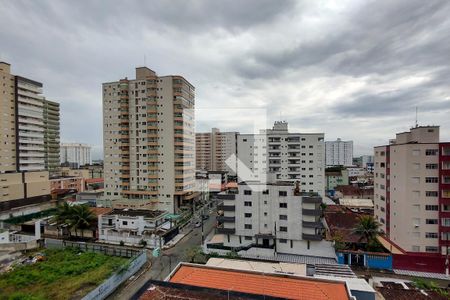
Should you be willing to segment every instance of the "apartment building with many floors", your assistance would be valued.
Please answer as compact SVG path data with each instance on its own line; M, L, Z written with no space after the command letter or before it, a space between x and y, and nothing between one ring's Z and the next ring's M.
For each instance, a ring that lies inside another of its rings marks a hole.
M195 89L184 77L176 75L160 76L147 67L137 67L136 72L136 79L123 79L103 84L104 167L105 189L105 199L110 200L115 208L124 208L158 210L174 212L183 205L189 205L195 196L195 144L194 121Z
M395 138L387 145L375 147L374 165L374 191L375 217L382 224L382 228L386 233L387 237L406 251L412 252L447 255L450 244L450 143L440 142L439 135L439 126L417 126L406 132L398 133Z
M223 171L228 172L228 175L235 176L237 168L236 164L237 146L237 140L238 132L220 132L218 128L213 128L211 132L205 133L196 133L196 170L215 171Z
M48 154L44 146L47 130L45 123L44 104L46 100L42 95L42 84L30 79L12 74L10 64L0 61L0 141L1 145L0 154L0 212L23 206L48 201L50 197L50 183L45 158Z
M326 153L325 158L326 166L353 166L353 141L343 141L339 138L335 141L325 141L325 151Z
M324 133L292 133L288 131L288 122L275 122L272 129L263 130L258 134L239 134L237 145L238 160L237 165L238 175L239 181L258 181L262 182L285 181L295 182L300 181L301 192L315 192L323 197L325 188L325 156Z
M63 164L67 164L73 167L78 168L82 166L92 164L91 153L91 146L86 144L78 143L61 143L60 150L60 162Z
M219 212L217 233L225 235L223 245L227 247L240 248L254 247L252 248L272 249L275 253L279 253L326 257L336 257L331 242L323 240L324 226L322 222L322 198L316 193L301 192L300 185L289 182L260 183L256 182L240 182L238 188L238 194L228 194L222 193L215 196L221 204L217 207Z
M60 168L60 107L59 103L47 100L44 100L44 158L45 168L51 173L57 173Z

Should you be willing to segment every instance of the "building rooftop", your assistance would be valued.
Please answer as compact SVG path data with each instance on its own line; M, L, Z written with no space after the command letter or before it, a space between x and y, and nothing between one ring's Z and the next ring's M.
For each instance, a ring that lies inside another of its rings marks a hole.
M126 209L114 209L110 212L104 215L112 215L129 216L133 217L138 216L142 216L152 218L158 218L168 213L164 211L154 210L144 210L132 209L128 209L124 208Z
M412 283L406 282L390 282L382 281L381 284L383 286L377 286L376 289L384 298L386 300L441 300L447 299L449 298L434 291L417 289Z
M267 273L285 274L294 275L306 276L306 264L289 263L279 262L266 262L251 260L239 260L235 259L215 258L210 258L205 265L212 266L220 268L238 270L255 271Z
M113 210L110 208L95 207L91 207L89 208L91 212L97 216L107 214L111 212Z
M328 205L324 213L325 221L329 230L329 234L332 235L326 238L331 238L337 234L342 235L344 242L358 243L360 239L360 236L354 233L354 228L358 225L360 216L365 215L362 213L357 213L343 206L337 205Z
M257 272L230 270L215 268L201 265L181 264L172 275L168 281L172 283L179 283L193 286L218 289L228 291L234 291L258 295L263 295L273 297L293 299L326 300L324 299L350 299L345 283L335 281L295 276L269 274Z

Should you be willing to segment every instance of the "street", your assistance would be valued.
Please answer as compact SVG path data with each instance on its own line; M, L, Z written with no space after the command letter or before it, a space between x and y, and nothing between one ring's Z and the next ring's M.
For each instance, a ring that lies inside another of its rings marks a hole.
M152 251L148 250L148 255L150 263L143 267L144 269L137 272L133 280L128 280L106 299L115 299L119 300L126 299L130 299L149 279L163 280L170 274L170 270L173 270L179 262L184 260L186 250L192 247L201 245L202 236L201 231L201 227L195 229L191 223L186 230L193 230L173 247L169 249L162 251L161 257L155 258L152 257ZM215 217L215 211L213 211L208 220L204 220L204 237L206 238L210 232L211 233L214 228L216 218Z

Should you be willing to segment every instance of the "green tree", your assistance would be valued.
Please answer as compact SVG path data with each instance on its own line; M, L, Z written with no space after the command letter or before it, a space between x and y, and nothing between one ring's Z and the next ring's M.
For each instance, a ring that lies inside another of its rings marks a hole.
M83 237L83 231L86 229L91 228L96 219L96 216L95 216L87 205L76 205L72 207L71 214L69 220L70 227L74 229L77 236L77 230L80 229L81 231L81 237Z
M62 225L66 224L70 226L70 224L72 216L72 206L71 206L66 202L65 201L62 205L58 205L55 213L53 216L52 220L58 224L58 225ZM70 229L68 233L70 237ZM58 231L58 236L59 234L59 229Z
M380 229L380 223L373 218L375 217L368 215L363 215L359 217L359 221L357 225L354 229L353 232L358 235L360 236L360 237L359 241L368 244L374 241L378 235L382 233Z

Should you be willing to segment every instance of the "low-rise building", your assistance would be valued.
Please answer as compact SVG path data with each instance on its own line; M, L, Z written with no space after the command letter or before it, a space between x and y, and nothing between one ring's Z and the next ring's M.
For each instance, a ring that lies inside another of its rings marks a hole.
M280 182L269 184L263 184L256 182L241 182L237 194L222 193L217 195L218 201L223 201L218 207L219 212L217 233L225 235L223 246L235 249L271 249L273 254L281 253L312 256L335 257L333 248L331 243L323 239L324 233L324 227L321 220L322 214L322 198L314 193L300 192L300 186L297 182L295 189L293 183L287 182ZM266 250L261 250L266 254Z
M345 169L336 170L338 169L334 170L327 170L325 171L326 181L326 188L327 192L334 191L334 190L337 186L344 185L348 185L349 183L349 178L348 171Z
M78 191L76 192L82 192L86 189L85 188L84 178L72 176L62 177L59 176L57 177L50 178L50 181L51 191L59 190L64 189L74 189Z
M172 229L172 224L169 219L169 212L160 211L121 209L114 209L110 212L99 216L99 241L102 242L117 244L123 243L129 245L142 245L144 240L146 245L153 248L156 247L162 247L167 240L164 237L166 233Z

